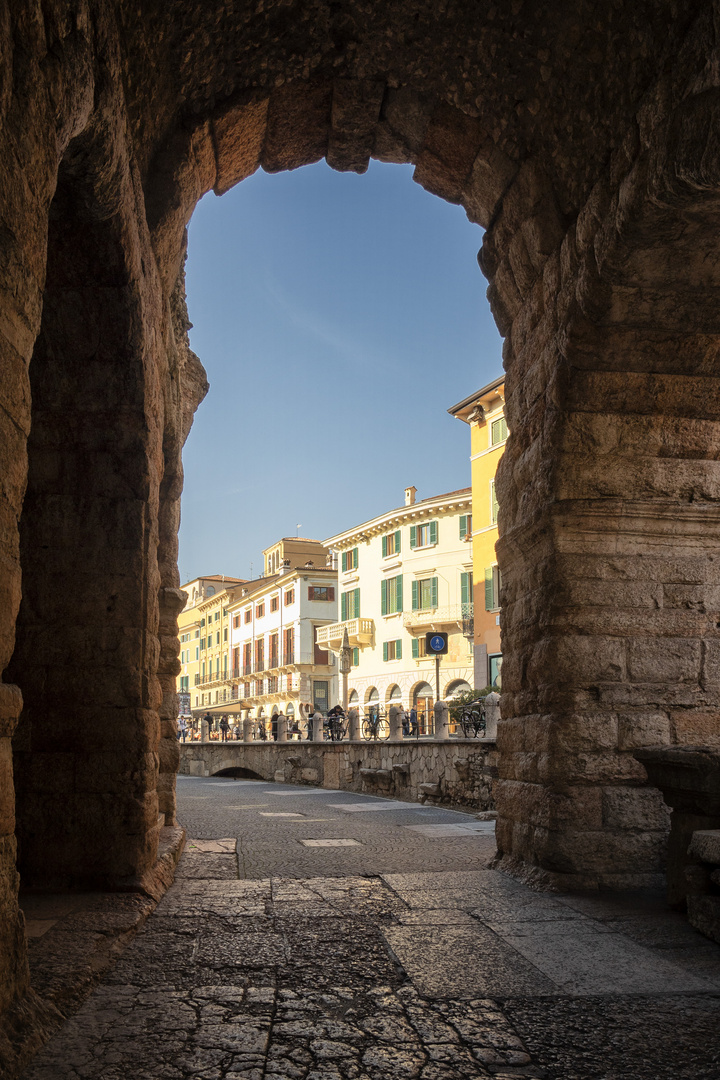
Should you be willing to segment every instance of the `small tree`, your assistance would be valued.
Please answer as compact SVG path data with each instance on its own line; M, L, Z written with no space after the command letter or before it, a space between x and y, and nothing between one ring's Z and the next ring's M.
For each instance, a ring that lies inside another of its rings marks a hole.
M455 695L448 703L450 719L455 723L459 722L463 711L474 702L481 701L494 689L491 685L481 690L468 690L462 691Z

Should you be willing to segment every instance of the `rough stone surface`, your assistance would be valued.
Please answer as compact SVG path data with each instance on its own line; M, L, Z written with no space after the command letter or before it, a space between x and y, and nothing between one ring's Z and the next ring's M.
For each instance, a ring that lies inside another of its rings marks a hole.
M307 782L331 789L388 795L413 802L428 799L439 804L456 805L479 810L493 810L492 783L497 774L497 753L494 741L474 740L453 740L446 743L413 741L374 743L360 742L318 743L297 741L281 744L266 742L234 743L183 743L180 748L180 775L211 776L234 770L241 776L251 775L281 783Z
M468 815L395 803L389 812L343 815L342 805L378 805L375 799L355 795L333 805L338 793L227 780L183 778L179 783L179 814L192 831L206 836L189 842L177 882L96 990L25 1071L23 1080L119 1080L130 1075L140 1080L262 1080L450 1080L494 1077L498 1080L602 1080L714 1080L720 1058L717 1009L720 998L720 948L703 939L654 895L549 897L487 868L453 870L451 848L467 840L445 840L436 851L436 870L427 871L429 838L417 836L394 848L395 870L378 873L373 835L377 828L404 832L403 819L410 813L471 820ZM367 842L355 848L301 849L284 807L327 829L364 828ZM215 879L214 860L232 849L234 828L244 837L255 866L241 878ZM283 873L267 876L262 848L269 835L284 852ZM182 876L184 861L207 859L209 877ZM342 864L352 849L367 858L351 868ZM478 846L488 857L493 845L484 840ZM306 858L315 859L315 872L308 872Z

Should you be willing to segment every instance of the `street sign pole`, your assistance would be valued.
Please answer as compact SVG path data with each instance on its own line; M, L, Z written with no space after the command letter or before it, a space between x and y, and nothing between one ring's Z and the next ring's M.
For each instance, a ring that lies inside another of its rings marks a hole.
M440 701L440 654L436 654L435 661L436 659L436 701Z
M430 632L426 634L426 655L435 655L436 665L436 701L440 701L440 656L448 652L448 633Z

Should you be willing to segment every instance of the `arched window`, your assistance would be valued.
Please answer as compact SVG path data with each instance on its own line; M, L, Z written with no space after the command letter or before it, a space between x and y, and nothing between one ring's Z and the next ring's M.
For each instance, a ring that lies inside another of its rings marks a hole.
M215 588L212 586L208 586L206 590L206 595L209 596L213 596L215 593Z
M448 685L446 692L446 696L450 697L460 693L473 690L468 682L464 680L455 680Z
M389 688L388 699L390 701L397 701L402 699L402 693L400 687L396 684Z
M375 702L379 700L379 694L377 688L373 686L368 691L366 697L366 702Z
M415 700L433 698L433 692L431 686L426 682L422 682L416 688L414 694Z
M349 698L349 704L357 704L359 701L359 696L357 690L354 689L350 691Z

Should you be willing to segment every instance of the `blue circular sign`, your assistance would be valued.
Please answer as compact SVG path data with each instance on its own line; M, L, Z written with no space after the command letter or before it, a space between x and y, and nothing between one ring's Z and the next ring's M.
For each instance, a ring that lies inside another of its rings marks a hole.
M445 647L445 640L443 636L439 635L434 635L430 640L430 646L433 651L437 652L441 652Z

